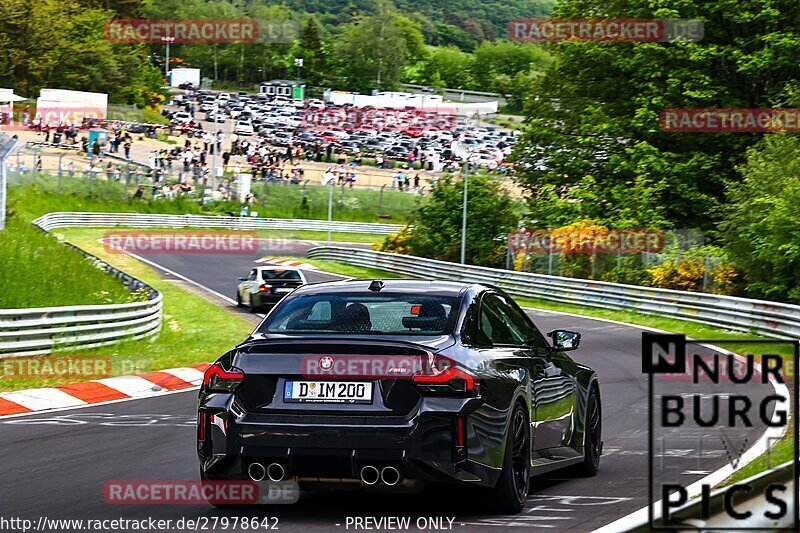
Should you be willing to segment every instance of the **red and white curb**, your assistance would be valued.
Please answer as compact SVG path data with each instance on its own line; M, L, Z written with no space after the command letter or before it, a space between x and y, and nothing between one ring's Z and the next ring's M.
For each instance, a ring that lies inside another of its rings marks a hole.
M175 368L135 375L114 377L53 387L31 389L0 393L0 416L22 414L34 412L75 407L107 402L150 397L168 392L194 388L202 384L203 374L210 364L202 364L189 367Z
M289 266L309 270L316 270L317 268L313 265L307 263L303 263L298 261L294 261L282 259L267 256L256 260L255 262L260 263L267 263L275 265L284 266Z

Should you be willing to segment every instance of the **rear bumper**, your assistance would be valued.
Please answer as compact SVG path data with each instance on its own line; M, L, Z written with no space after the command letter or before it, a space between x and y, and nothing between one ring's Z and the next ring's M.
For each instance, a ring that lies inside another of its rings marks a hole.
M248 466L256 461L266 465L276 461L285 467L289 477L296 478L302 483L304 479L334 479L343 482L359 480L361 468L370 465L378 467L395 466L406 480L442 483L458 483L489 487L495 485L500 472L499 467L488 466L484 456L488 451L479 449L469 453L470 432L475 432L474 424L467 423L467 447L456 447L454 440L454 419L460 413L469 421L468 413L476 408L477 399L449 399L451 406L438 405L436 411L426 410L425 405L410 418L375 416L362 417L328 417L331 422L323 423L315 416L250 414L238 416L229 410L200 405L208 421L205 440L197 445L203 474L210 479L247 479Z
M282 299L287 295L285 294L257 293L255 293L250 296L254 306L255 307L260 307L268 305L275 305Z

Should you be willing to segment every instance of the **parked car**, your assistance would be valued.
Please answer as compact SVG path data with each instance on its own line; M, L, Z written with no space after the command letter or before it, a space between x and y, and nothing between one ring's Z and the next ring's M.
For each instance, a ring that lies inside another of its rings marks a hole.
M254 128L251 122L247 121L237 121L234 130L234 134L239 135L247 136L256 134Z
M173 114L171 118L172 122L184 124L192 123L194 119L191 113L183 111L180 111Z

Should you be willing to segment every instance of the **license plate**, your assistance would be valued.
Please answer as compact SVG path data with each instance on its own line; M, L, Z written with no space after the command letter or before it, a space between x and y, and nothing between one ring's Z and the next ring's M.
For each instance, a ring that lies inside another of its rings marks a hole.
M289 402L345 403L364 403L368 404L372 402L372 382L312 381L285 381L284 401Z
M295 289L293 288L275 288L274 291L276 293L288 293L293 291Z

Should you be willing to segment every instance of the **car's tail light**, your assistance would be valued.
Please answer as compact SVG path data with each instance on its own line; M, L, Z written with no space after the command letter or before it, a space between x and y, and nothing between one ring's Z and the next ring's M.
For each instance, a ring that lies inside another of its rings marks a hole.
M261 293L262 292L267 292L271 291L272 287L271 285L267 284L261 284L259 287L257 292Z
M244 373L240 370L234 367L229 370L225 370L219 363L215 363L205 371L203 379L203 387L205 391L226 392L233 392L244 380Z
M412 377L412 382L420 389L427 392L440 393L464 393L477 395L479 391L479 380L472 372L467 369L458 366L453 360L441 355L437 355L428 359L427 365Z
M197 435L198 441L204 441L206 432L206 412L201 410L198 414L197 423L198 428Z
M464 419L460 416L456 416L455 433L455 440L456 446L460 447L464 446L465 440L465 430Z

